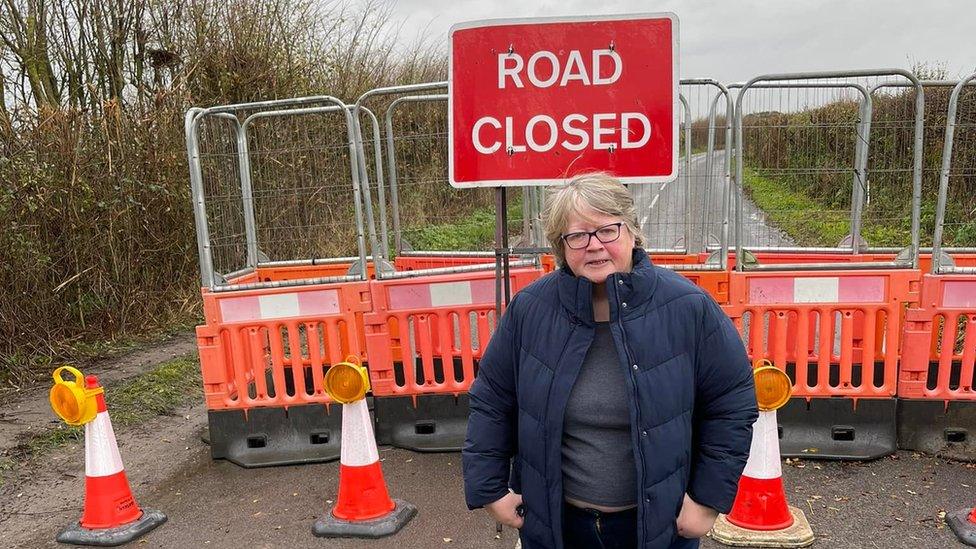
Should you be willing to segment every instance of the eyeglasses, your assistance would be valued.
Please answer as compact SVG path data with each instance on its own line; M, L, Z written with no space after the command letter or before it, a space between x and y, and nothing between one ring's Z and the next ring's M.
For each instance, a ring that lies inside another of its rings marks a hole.
M618 239L620 235L620 228L624 225L623 221L602 226L591 232L583 231L568 233L561 236L562 239L570 249L583 249L588 247L591 238L595 236L600 242L606 244L614 241Z

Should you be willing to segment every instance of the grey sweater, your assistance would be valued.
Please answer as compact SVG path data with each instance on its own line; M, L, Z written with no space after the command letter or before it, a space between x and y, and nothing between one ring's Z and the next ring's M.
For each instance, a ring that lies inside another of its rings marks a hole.
M637 494L636 467L631 439L628 397L624 373L621 368L608 322L598 322L593 342L586 354L580 373L572 389L566 409L562 442L562 468L564 496L592 504L611 507L635 504Z

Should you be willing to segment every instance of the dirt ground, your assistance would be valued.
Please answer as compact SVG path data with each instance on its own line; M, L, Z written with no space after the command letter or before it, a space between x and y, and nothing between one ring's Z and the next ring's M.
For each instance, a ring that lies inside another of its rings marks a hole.
M4 391L0 396L3 403L0 407L0 456L4 455L16 446L22 438L33 432L38 432L57 425L60 421L52 411L48 399L48 394L51 387L50 383L43 383L15 392ZM153 346L127 353L119 357L74 365L87 375L97 375L103 386L109 387L118 382L138 375L174 358L196 354L196 340L193 332L184 332Z
M513 547L517 538L511 529L496 534L494 524L483 511L468 512L464 505L458 453L423 454L387 447L379 449L391 495L416 504L420 513L398 535L380 540L329 540L312 537L311 527L335 499L339 464L333 463L245 470L225 461L213 461L201 438L206 426L206 412L202 403L195 404L118 433L120 449L135 496L141 506L166 512L170 521L132 545L139 547L259 547L416 548L437 547L478 548ZM962 547L942 520L942 513L976 505L976 466L907 452L867 463L792 461L784 464L784 479L791 504L804 510L817 537L816 548L929 548ZM6 473L0 492L0 546L16 548L56 547L55 533L80 517L84 490L84 445L76 442ZM25 418L39 416L41 408L17 395L3 405L3 445L11 444L8 437L34 425ZM184 354L186 342L173 341L158 352L160 361ZM119 373L106 366L99 374L110 380ZM707 538L702 547L722 547ZM149 366L124 366L129 373ZM46 386L38 390L46 407ZM129 364L130 356L115 362Z

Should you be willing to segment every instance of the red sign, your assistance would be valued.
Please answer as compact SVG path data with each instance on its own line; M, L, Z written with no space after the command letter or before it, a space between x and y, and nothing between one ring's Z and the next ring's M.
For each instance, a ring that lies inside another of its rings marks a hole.
M678 153L678 20L674 14L482 21L455 25L450 31L449 108L449 174L451 185L458 188L558 184L577 174L595 170L608 171L627 183L666 182L676 179Z

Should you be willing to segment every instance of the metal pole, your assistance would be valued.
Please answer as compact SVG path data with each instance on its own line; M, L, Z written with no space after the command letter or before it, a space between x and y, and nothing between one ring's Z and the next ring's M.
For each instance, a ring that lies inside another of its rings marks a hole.
M196 135L196 130L199 124L199 118L204 109L193 107L186 112L184 125L185 131L185 140L187 145L191 192L196 230L202 287L213 289L214 285L213 267L207 218L201 171L199 145Z
M861 252L860 248L865 192L867 177L866 173L869 148L870 132L873 114L873 106L871 93L861 87L857 87L865 96L860 106L857 142L855 150L855 168L852 193L852 212L851 229L853 254L857 254Z
M390 261L389 238L387 219L387 214L386 197L383 178L382 149L379 124L376 116L371 110L365 107L361 107L364 112L370 117L372 125L373 132L375 167L380 213L381 260ZM378 273L377 278L381 277Z
M365 209L366 223L369 236L370 248L374 257L381 255L383 251L379 250L374 217L372 209L372 199L365 157L364 141L360 121L361 106L357 103L353 109L353 117L355 145L357 153L357 166L359 174L359 182L365 202ZM382 279L382 270L378 263L374 263L376 279Z
M691 157L692 153L691 142L691 112L690 107L684 95L679 93L679 99L683 107L685 115L684 135L685 137L685 190L684 192L686 205L684 235L684 253L689 253L691 248L690 243L692 217L691 190Z
M258 248L256 232L255 207L253 196L249 150L245 131L237 116L226 114L218 114L217 116L226 117L233 120L236 129L238 150L239 177L240 177L247 252L246 267L256 267L258 263Z
M504 281L504 285L505 305L507 306L511 299L510 276L510 266L509 245L507 225L508 218L507 187L501 187L501 197L502 209L501 213L502 221L502 238L503 256L502 261Z
M537 210L539 213L539 217L537 226L538 228L537 245L540 247L544 247L549 245L546 237L544 223L543 225L542 214L545 210L546 189L540 187L537 194Z
M503 187L498 187L495 191L495 204L496 216L495 239L495 294L496 300L495 309L496 313L495 320L497 326L502 314L502 279L503 275L502 260L502 243L505 230L503 217L504 209L504 196Z
M360 275L362 280L368 280L368 276L366 256L366 246L363 225L362 199L360 195L360 185L357 168L356 147L356 139L354 122L351 114L347 106L339 101L343 112L347 120L347 136L349 140L350 161L351 175L352 173L356 222L357 224L357 243L359 251L361 270Z
M717 99L721 96L720 92L712 102L709 110L708 119L708 126L706 148L706 184L704 189L703 204L704 202L701 235L703 245L707 250L708 238L707 240L708 228L708 215L713 173L713 161L712 157L714 149L715 133L715 126Z

